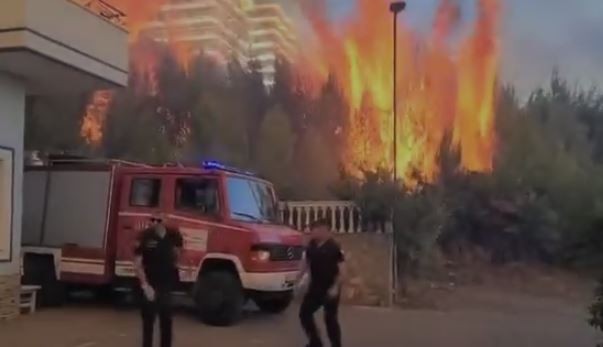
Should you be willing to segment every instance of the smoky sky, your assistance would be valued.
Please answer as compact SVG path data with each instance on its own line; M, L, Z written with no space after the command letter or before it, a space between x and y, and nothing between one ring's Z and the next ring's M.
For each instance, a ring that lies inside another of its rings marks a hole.
M603 88L603 1L599 0L506 0L505 17L503 31L503 73L507 80L515 82L520 88L527 89L541 85L547 81L553 68L557 67L570 82L586 87L597 85Z
M554 68L558 68L563 76L567 78L570 83L585 87L596 85L603 89L603 0L500 0L502 7L502 19L500 31L502 50L501 72L503 82L515 85L520 93L525 94L534 89L547 83ZM435 11L440 0L407 0L407 8L402 19L419 32L429 30ZM355 0L327 0L329 15L333 20L340 20L354 10ZM469 22L475 14L475 0L457 0L462 10L463 17ZM300 17L295 5L296 0L280 0L295 17Z

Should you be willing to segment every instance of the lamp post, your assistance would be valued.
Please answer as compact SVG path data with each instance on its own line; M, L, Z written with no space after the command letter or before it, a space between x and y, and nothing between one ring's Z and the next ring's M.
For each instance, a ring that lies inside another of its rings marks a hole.
M393 13L393 83L392 87L393 127L393 175L394 185L397 181L397 77L397 22L398 16L406 7L406 1L395 1L390 4L389 10ZM392 254L392 270L390 274L390 278L392 286L392 294L389 299L394 303L397 301L398 275L398 263L397 240L396 233L394 229L397 194L395 196L394 205L392 208L392 219L391 226L393 235Z
M391 3L389 9L393 14L393 84L392 88L393 92L392 97L393 103L392 108L393 106L393 177L394 181L397 181L397 77L397 21L399 13L403 11L406 7L406 1L396 1Z

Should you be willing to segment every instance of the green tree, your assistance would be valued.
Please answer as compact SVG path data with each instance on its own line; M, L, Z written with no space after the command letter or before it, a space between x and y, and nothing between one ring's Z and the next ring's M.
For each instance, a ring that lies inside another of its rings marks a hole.
M290 123L289 117L283 110L281 106L275 105L267 114L260 128L257 146L258 153L256 162L254 164L256 169L265 176L276 184L282 197L287 197L295 187L292 186L293 169L292 171L293 147L295 139Z
M231 102L235 97L239 106L239 122L243 124L246 134L247 145L246 150L246 158L248 162L253 162L257 153L256 146L258 139L258 134L264 117L270 105L270 100L267 87L265 87L260 62L252 59L246 67L241 65L237 59L232 59L229 65L229 85Z
M336 183L339 178L339 163L335 158L334 149L330 147L318 130L313 128L309 127L303 133L297 143L294 154L294 171L295 169L294 183L297 188L296 198L303 199L310 199L323 200L332 198L332 192L331 187Z
M603 279L600 279L598 283L597 287L595 291L595 298L593 302L589 307L589 312L590 316L588 321L591 326L595 328L599 331L603 331Z
M163 130L162 119L158 117L156 110L156 100L150 96L141 96L132 89L128 89L119 93L114 96L113 104L107 116L107 122L105 126L105 135L103 141L104 155L109 158L115 158L152 163L161 163L173 160L173 147Z
M327 81L321 90L320 94L314 105L313 111L309 121L312 126L319 131L324 138L326 143L334 149L338 158L343 152L343 147L345 144L345 134L348 127L347 122L349 109L336 80L334 76L330 75Z

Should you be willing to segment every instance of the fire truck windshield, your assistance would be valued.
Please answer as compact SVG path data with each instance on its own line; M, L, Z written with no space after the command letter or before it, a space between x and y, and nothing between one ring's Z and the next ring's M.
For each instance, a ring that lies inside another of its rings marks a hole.
M238 177L229 177L227 180L228 199L230 204L231 218L241 221L259 223L277 223L277 207L274 193L271 185L260 181Z

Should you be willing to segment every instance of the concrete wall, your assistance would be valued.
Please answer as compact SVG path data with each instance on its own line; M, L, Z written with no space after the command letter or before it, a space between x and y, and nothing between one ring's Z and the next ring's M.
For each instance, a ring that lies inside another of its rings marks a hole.
M342 295L342 301L347 304L373 306L391 306L392 270L392 237L388 234L360 233L358 234L338 234L336 238L345 253L347 273L345 286Z
M12 180L13 185L12 189L3 189L2 204L7 209L12 209L11 230L6 230L4 226L0 226L0 233L10 232L12 241L12 255L10 260L0 260L0 319L10 317L18 312L17 300L19 281L20 259L21 223L21 209L22 201L20 192L22 191L23 149L25 94L25 89L21 81L0 73L0 147L12 149L14 153L13 161L14 173ZM8 174L4 170L3 175ZM0 245L1 249L6 245Z

